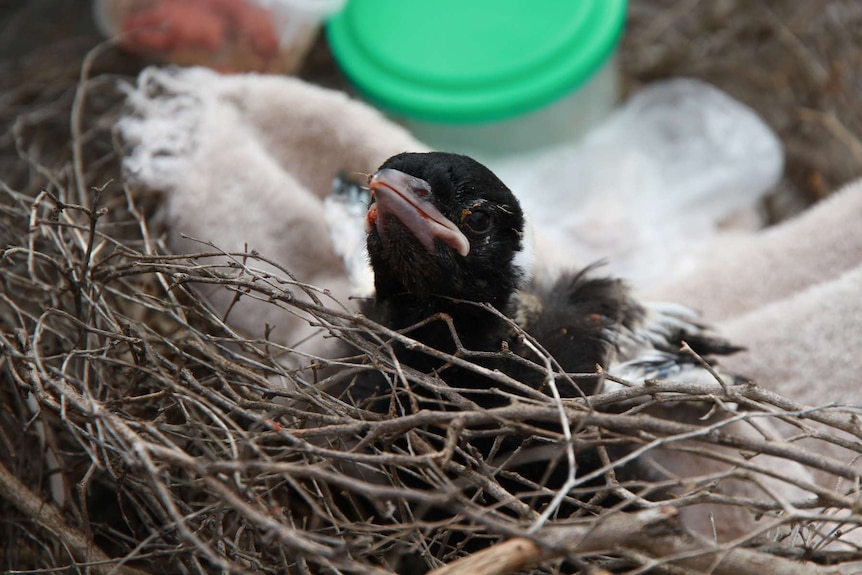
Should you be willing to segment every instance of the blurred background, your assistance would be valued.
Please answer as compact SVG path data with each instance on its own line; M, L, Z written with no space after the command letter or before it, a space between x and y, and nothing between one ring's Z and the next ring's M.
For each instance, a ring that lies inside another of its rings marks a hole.
M754 109L781 138L786 154L784 177L766 196L762 206L768 222L780 221L796 213L862 173L862 108L859 104L862 83L862 4L854 0L773 0L754 3L741 0L630 0L619 56L622 96L630 95L645 84L659 79L685 76L706 80ZM0 4L0 176L12 186L22 187L28 168L17 160L22 149L37 150L47 163L67 155L70 138L68 115L84 57L104 39L95 23L90 0L8 0ZM296 66L299 77L325 86L348 90L348 83L334 61L324 34L319 34ZM133 76L148 62L141 57L112 45L95 58L91 75ZM96 114L118 103L119 95L106 88L103 98L91 95L87 112Z

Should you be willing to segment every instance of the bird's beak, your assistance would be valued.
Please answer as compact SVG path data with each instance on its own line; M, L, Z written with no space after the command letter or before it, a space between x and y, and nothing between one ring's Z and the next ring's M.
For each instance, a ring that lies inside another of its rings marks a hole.
M453 222L444 216L432 203L433 196L429 184L425 181L394 169L382 169L371 178L369 185L374 201L369 209L366 219L366 226L376 226L378 231L382 236L386 235L386 215L391 215L399 220L429 252L436 253L436 240L440 240L462 256L467 256L470 250L470 242Z

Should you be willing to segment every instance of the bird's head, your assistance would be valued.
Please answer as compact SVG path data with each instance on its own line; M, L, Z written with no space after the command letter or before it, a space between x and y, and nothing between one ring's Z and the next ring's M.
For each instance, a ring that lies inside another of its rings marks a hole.
M370 261L375 273L375 285L378 300L402 294L440 296L479 302L488 302L503 310L513 294L527 278L531 264L530 246L525 237L525 218L515 195L487 168L469 157L447 153L400 153L387 160L371 178L369 183L373 199L366 216L367 244Z

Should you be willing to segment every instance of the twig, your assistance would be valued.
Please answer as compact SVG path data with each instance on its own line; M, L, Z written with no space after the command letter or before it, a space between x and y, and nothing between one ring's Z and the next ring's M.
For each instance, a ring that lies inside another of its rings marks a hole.
M83 165L82 117L86 102L88 83L93 64L98 57L109 48L113 47L115 41L106 41L93 48L87 55L82 64L71 112L71 125L73 156L73 163L77 193L77 200L80 205L84 206L88 205L86 190L86 182Z
M535 538L517 538L505 541L482 551L455 561L428 574L431 575L505 575L558 558L564 558L568 553L592 554L632 548L657 558L656 565L675 565L715 575L817 575L840 575L840 568L805 564L753 550L738 548L730 550L697 542L687 536L674 534L677 511L673 508L661 507L631 514L615 513L591 526L549 527L535 534Z
M83 533L78 529L67 523L61 513L51 504L39 498L14 476L4 465L0 462L0 496L39 526L41 530L62 542L70 551L76 560L100 574L118 573L122 575L146 575L146 572L123 564L123 559L111 559Z
M824 126L834 137L847 147L853 156L858 165L862 165L862 143L857 135L856 135L843 123L838 118L834 113L802 107L799 107L797 111L802 120L810 122L817 122Z
M561 427L563 431L568 468L566 480L547 507L529 529L527 533L534 533L544 525L547 521L557 510L571 489L577 484L576 477L577 468L574 451L571 429L561 397L557 388L550 358L547 354L543 354L525 337L522 341L529 349L544 361L546 372L545 384L552 392L555 405L558 409Z

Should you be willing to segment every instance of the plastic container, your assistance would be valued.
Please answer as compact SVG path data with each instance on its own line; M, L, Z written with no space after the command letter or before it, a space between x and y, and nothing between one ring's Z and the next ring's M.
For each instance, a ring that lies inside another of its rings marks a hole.
M436 148L467 153L483 158L527 151L564 142L582 135L611 111L617 101L617 78L613 56L624 25L626 0L543 0L539 4L515 0L436 0L432 2L408 2L401 0L363 0L352 2L327 25L328 38L337 61L362 95L404 124L423 142Z
M605 261L602 273L625 278L641 290L664 282L688 269L704 255L699 249L724 231L758 228L761 223L757 206L764 194L780 181L783 170L784 152L780 139L753 110L711 85L694 79L676 78L646 85L578 143L487 163L519 198L534 225L555 249L542 252L546 260L550 254L562 269Z
M94 0L94 14L99 28L107 37L117 37L124 48L160 62L168 62L180 65L202 65L224 72L255 71L273 73L292 73L299 68L323 21L342 8L346 0Z

